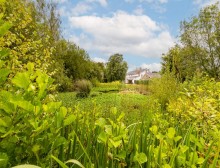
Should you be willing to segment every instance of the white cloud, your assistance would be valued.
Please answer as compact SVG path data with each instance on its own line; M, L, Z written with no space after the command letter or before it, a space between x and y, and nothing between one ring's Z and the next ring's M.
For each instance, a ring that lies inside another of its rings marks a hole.
M217 2L220 2L219 0L193 0L194 4L199 5L199 7L203 7L213 4L217 3ZM220 3L219 3L219 7L220 7Z
M139 0L139 2L143 3L144 2L148 3L152 6L150 7L155 10L155 11L159 13L163 13L166 12L166 7L165 9L164 4L168 3L168 0Z
M77 16L81 15L86 14L91 11L93 10L94 6L93 4L96 3L100 4L102 7L106 7L108 5L107 0L84 0L86 1L81 1L78 3L76 5L73 9L72 7L71 13L72 11L72 15ZM66 0L61 0L64 1L68 1Z
M81 29L83 33L80 35L76 35L72 36L71 40L75 42L80 46L84 48L89 51L96 51L109 56L110 54L119 53L139 56L148 57L161 57L161 54L167 51L174 43L174 39L168 31L165 26L161 25L153 20L149 17L145 15L137 15L129 14L125 12L120 11L115 13L112 17L84 16L78 16L70 17L70 23L73 29Z
M101 6L106 7L108 5L107 0L87 0L87 2L96 2L100 4Z
M52 2L58 3L61 4L67 2L69 0L53 0Z
M141 2L154 3L160 3L161 4L168 3L168 0L138 0Z
M95 57L91 59L95 62L106 63L106 60L102 58L98 57Z
M128 3L133 3L135 1L133 0L123 0Z
M72 11L71 9L73 15L76 16L83 14L85 14L90 11L92 10L91 4L90 6L88 3L84 2L79 2L73 9L72 7Z
M151 70L149 71L155 71L159 72L161 69L161 64L159 63L154 63L150 64L143 64L142 63L141 68L146 68Z
M138 6L133 12L135 13L133 14L139 15L143 15L144 11L145 10L141 7L143 6Z

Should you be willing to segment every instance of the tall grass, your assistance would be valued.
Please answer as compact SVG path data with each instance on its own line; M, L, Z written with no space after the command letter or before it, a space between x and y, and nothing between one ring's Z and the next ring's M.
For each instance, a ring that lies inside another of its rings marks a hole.
M209 121L214 124L209 134L202 133L200 127L193 116L198 115L198 109L193 108L183 105L189 104L193 105L196 100L207 100L202 102L214 112L218 109L218 94L220 93L219 84L212 81L208 81L198 84L184 84L179 88L182 92L177 95L174 89L163 85L170 83L177 87L176 83L169 78L156 81L158 88L158 92L152 92L152 96L146 96L135 93L104 93L97 96L84 99L77 99L73 93L61 94L60 97L68 108L61 107L56 113L55 118L51 113L51 117L46 119L52 122L55 120L53 125L46 125L40 133L45 132L44 138L44 142L48 144L45 149L37 148L42 136L36 136L32 143L35 147L32 148L33 152L32 161L35 153L37 162L35 163L44 167L69 167L120 168L136 168L140 167L149 168L153 167L157 168L184 167L220 167L219 159L220 143L218 128L220 124L212 122L212 116ZM46 112L52 111L51 104L43 107L48 108ZM182 103L179 109L174 105ZM209 95L215 95L214 101ZM165 93L170 96L168 98L164 97ZM46 141L46 136L52 141ZM186 97L192 93L193 97ZM38 155L40 151L43 155ZM190 113L186 113L189 109ZM53 141L50 137L54 138Z

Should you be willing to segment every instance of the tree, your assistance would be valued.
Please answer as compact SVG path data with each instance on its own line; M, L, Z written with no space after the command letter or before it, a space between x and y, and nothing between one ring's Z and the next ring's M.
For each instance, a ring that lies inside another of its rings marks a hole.
M211 77L218 79L220 74L220 11L218 7L218 4L216 4L203 8L205 9L202 9L197 17L193 17L189 22L184 21L181 25L181 29L183 33L181 35L181 42L183 46L188 48L190 52L191 57L186 57L191 59L190 66L193 64L196 65L197 70L204 72L205 72Z
M121 81L125 80L126 73L128 69L127 61L126 63L123 59L123 55L119 54L115 54L111 56L110 55L109 61L108 59L106 70L106 74L108 82L116 81L117 80Z
M46 2L46 0L39 0L35 2L27 0L17 0L15 1L8 1L3 5L4 12L3 19L7 21L12 24L12 27L4 39L0 39L0 46L11 50L10 54L11 56L12 68L14 71L18 70L22 71L27 63L30 62L34 62L36 67L47 72L53 73L55 69L53 65L52 69L51 66L56 61L52 58L54 54L55 42L58 38L60 32L59 27L59 18L55 14L55 5ZM45 15L36 5L41 2L43 5L41 6L50 6L50 10Z
M161 71L163 74L167 72L170 73L172 73L178 80L182 82L186 80L184 79L190 79L194 76L196 69L196 65L191 62L192 60L192 53L189 48L185 47L181 47L178 45L176 45L170 49L166 54L163 54L162 59L162 69ZM190 65L192 66L189 66Z
M181 45L171 48L163 57L162 67L163 73L166 68L166 71L173 72L179 79L183 80L186 78L192 78L196 73L194 72L205 73L212 77L219 80L220 76L220 10L217 3L213 5L203 8L200 12L198 16L194 16L188 21L183 21L181 24L181 32L180 39Z

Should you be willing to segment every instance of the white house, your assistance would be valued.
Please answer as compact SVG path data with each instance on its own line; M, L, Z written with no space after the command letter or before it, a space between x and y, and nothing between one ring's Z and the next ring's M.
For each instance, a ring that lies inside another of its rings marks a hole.
M137 69L133 71L128 72L125 79L125 83L128 83L133 84L137 82L135 81L144 80L148 80L152 78L159 78L160 76L161 75L157 73L153 73L148 70L150 69L144 69L138 68L140 69Z

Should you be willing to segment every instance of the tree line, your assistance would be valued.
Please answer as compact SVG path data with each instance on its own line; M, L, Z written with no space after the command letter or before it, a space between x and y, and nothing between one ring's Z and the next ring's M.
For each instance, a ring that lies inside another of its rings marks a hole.
M74 88L74 83L76 80L85 79L92 81L109 82L116 80L124 80L127 69L127 64L123 59L123 55L119 54L115 54L111 56L106 64L102 63L97 63L91 60L88 53L73 42L69 42L62 37L61 24L60 16L57 12L57 7L56 3L51 2L44 0L38 0L34 1L30 0L17 0L15 1L8 1L2 4L0 8L2 14L1 19L12 25L7 34L0 41L1 48L10 50L10 53L8 63L13 72L21 72L26 68L27 63L32 62L34 63L36 68L40 69L45 72L53 78L58 90L61 91L72 91Z
M162 73L168 72L172 72L175 76L177 78L181 81L188 80L192 79L195 75L200 75L204 74L219 81L220 77L220 14L219 3L217 3L206 7L200 10L198 16L193 16L189 21L185 21L181 22L179 40L180 38L180 43L171 48L166 54L163 54L162 61Z

